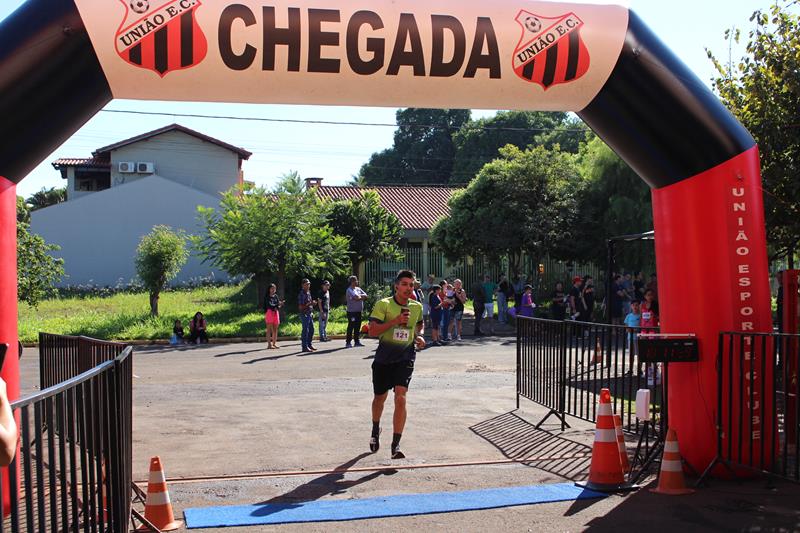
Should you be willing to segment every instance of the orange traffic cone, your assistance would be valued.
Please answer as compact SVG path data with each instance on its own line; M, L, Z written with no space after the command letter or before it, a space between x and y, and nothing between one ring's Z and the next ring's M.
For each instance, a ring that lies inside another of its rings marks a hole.
M658 488L651 489L651 492L669 495L678 495L689 494L695 492L694 490L686 487L683 473L683 469L681 457L679 450L677 435L674 429L670 428L668 431L661 463Z
M616 435L619 451L620 462L624 473L627 473L631 471L631 466L628 458L622 427L621 419L620 415L613 415Z
M145 518L160 530L165 531L169 531L177 529L183 525L183 521L175 520L167 488L165 475L159 457L157 456L152 458L150 463L149 478L147 494L145 505ZM141 531L150 530L146 526L142 526L137 530Z
M625 482L613 416L609 389L603 388L600 393L597 415L596 428L588 482L582 483L576 483L576 485L592 490L604 492L614 492L633 489L635 487Z

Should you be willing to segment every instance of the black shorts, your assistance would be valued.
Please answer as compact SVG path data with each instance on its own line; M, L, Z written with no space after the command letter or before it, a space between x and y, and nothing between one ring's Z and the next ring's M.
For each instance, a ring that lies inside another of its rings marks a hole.
M373 390L375 395L382 395L397 386L408 388L414 369L414 361L403 361L398 363L382 364L373 362L372 367Z

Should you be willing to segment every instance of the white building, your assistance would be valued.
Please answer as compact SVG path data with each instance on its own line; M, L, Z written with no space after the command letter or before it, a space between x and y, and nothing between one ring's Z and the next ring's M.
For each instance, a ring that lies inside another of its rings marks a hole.
M176 124L175 124L95 150L89 159L59 159L52 164L67 181L67 201L31 213L31 231L62 248L56 255L63 258L66 275L62 285L91 284L101 286L114 285L121 281L127 283L136 277L134 260L139 240L157 225L165 225L192 235L203 231L197 216L197 206L218 207L221 193L243 182L242 161L248 159L252 153ZM211 268L192 255L178 276L177 283L211 275L226 280L227 275Z

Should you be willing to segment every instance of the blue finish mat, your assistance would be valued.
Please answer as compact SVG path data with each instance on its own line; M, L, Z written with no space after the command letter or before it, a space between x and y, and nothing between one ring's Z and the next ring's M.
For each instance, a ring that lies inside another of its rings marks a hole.
M403 516L476 510L573 500L602 498L607 495L577 487L571 483L488 489L459 492L443 492L423 494L410 494L376 498L360 499L311 501L307 502L197 508L189 508L184 511L187 528L198 528L293 523L354 520L384 517Z

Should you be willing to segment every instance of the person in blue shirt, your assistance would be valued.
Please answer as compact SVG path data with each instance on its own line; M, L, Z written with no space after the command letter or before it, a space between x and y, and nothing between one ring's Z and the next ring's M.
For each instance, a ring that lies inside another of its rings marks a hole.
M631 374L634 364L634 359L638 354L638 349L636 336L641 326L641 315L640 302L637 300L631 300L631 311L625 316L624 323L628 330L627 340L629 355L629 369L627 374ZM639 364L636 371L641 372L641 364Z

